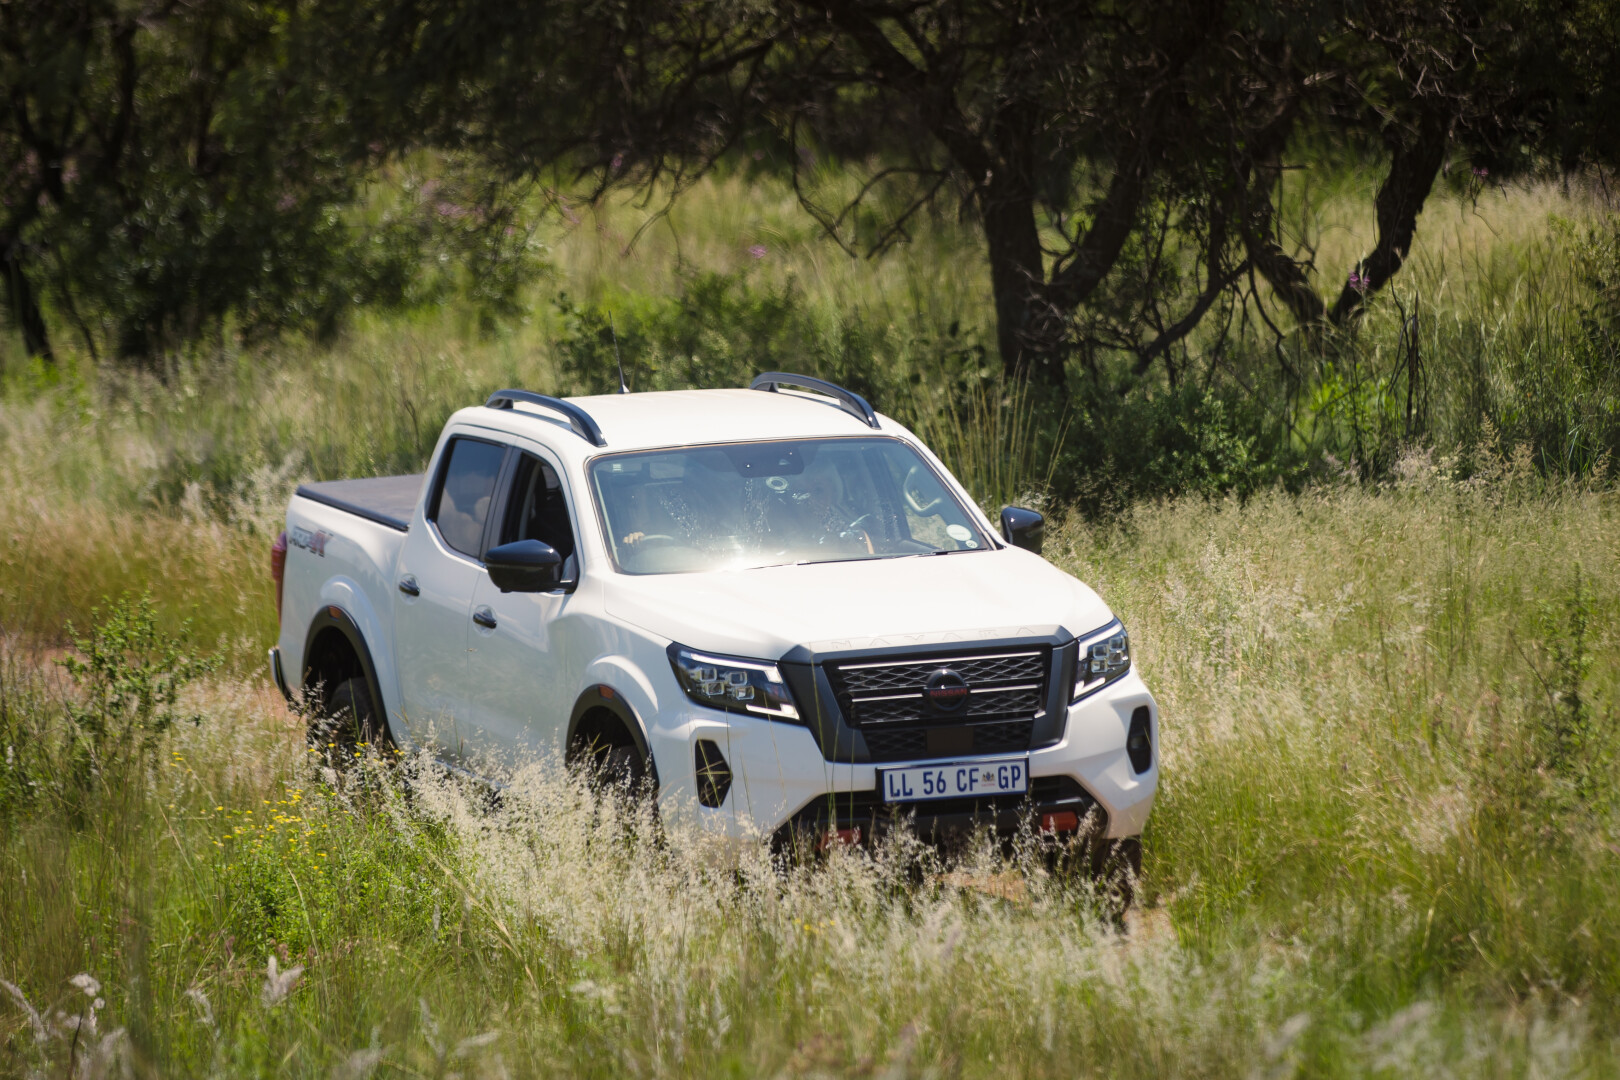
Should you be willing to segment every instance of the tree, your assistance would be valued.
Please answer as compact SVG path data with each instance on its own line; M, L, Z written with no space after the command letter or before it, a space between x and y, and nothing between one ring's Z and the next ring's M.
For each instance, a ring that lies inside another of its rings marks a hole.
M1571 121L1549 122L1546 103L1579 97L1570 76L1548 76L1579 35L1523 35L1524 17L1601 19L1606 0L1477 3L1473 0L1132 0L784 0L748 5L726 0L598 0L510 5L489 0L422 0L374 9L350 39L367 45L349 66L385 91L370 95L396 121L394 137L476 149L510 176L569 171L593 196L622 183L677 191L745 142L777 149L807 208L849 250L875 251L904 238L923 212L953 203L983 225L1004 366L1061 385L1070 357L1125 352L1131 378L1163 358L1174 381L1173 352L1213 309L1278 302L1306 330L1347 323L1401 268L1423 204L1453 154L1498 159L1512 143L1533 144L1543 162L1552 130L1561 132L1560 161L1579 162L1598 131ZM1276 208L1287 156L1300 141L1338 144L1340 160L1382 156L1387 173L1373 204L1378 240L1323 299L1309 253L1285 243ZM821 206L806 163L827 152L872 168L853 202ZM1608 54L1587 48L1586 70L1596 78Z
M301 66L313 42L296 0L10 0L0 4L0 173L7 177L0 226L7 306L30 354L52 357L43 296L49 296L95 352L99 322L119 355L144 358L197 335L232 314L245 324L319 323L348 302L347 291L333 287L351 253L345 226L334 213L353 199L363 176L340 99Z

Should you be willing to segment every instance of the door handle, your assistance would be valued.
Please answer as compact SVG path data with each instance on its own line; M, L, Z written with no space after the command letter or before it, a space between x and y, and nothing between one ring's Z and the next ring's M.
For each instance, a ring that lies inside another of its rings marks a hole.
M398 588L400 592L408 596L415 597L420 595L420 588L414 576L408 575L399 580L398 584Z
M472 619L478 625L487 629L494 629L497 625L497 621L491 609L486 606L481 606L473 612Z

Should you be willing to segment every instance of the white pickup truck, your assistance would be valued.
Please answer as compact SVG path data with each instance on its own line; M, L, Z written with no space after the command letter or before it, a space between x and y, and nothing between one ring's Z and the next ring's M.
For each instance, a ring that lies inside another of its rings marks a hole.
M661 816L730 836L862 840L904 818L927 836L986 826L1085 837L1134 863L1157 785L1157 706L1132 665L1127 631L1093 590L1041 559L1042 516L1009 506L996 529L919 438L848 390L809 377L768 373L746 388L559 398L506 390L449 418L424 475L304 484L292 499L275 565L281 636L270 658L277 685L321 716L345 715L369 736L491 778L535 756L595 756L655 790Z

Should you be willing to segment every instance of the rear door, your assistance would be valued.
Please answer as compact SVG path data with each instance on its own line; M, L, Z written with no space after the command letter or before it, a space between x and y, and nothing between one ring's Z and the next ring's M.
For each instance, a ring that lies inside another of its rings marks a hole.
M480 579L487 579L482 562L498 480L509 450L491 439L454 435L445 448L427 500L427 528L408 532L396 572L394 618L396 658L407 730L413 742L447 757L460 757L468 732L467 659L474 589Z
M545 454L517 448L502 482L501 520L491 528L491 545L535 538L553 546L564 558L563 587L550 593L501 593L485 573L478 576L473 595L473 614L479 617L469 637L467 683L473 699L469 713L468 750L486 770L519 765L551 749L561 749L577 681L567 673L580 671L587 659L581 639L586 620L567 618L579 572L575 518L558 467Z

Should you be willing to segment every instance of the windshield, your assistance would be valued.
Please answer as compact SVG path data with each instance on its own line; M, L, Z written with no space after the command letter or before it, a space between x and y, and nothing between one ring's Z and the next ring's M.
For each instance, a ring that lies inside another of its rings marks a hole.
M619 570L640 575L933 554L989 548L992 544L936 472L910 445L891 438L843 438L732 444L610 455L592 461L590 472L610 548Z

